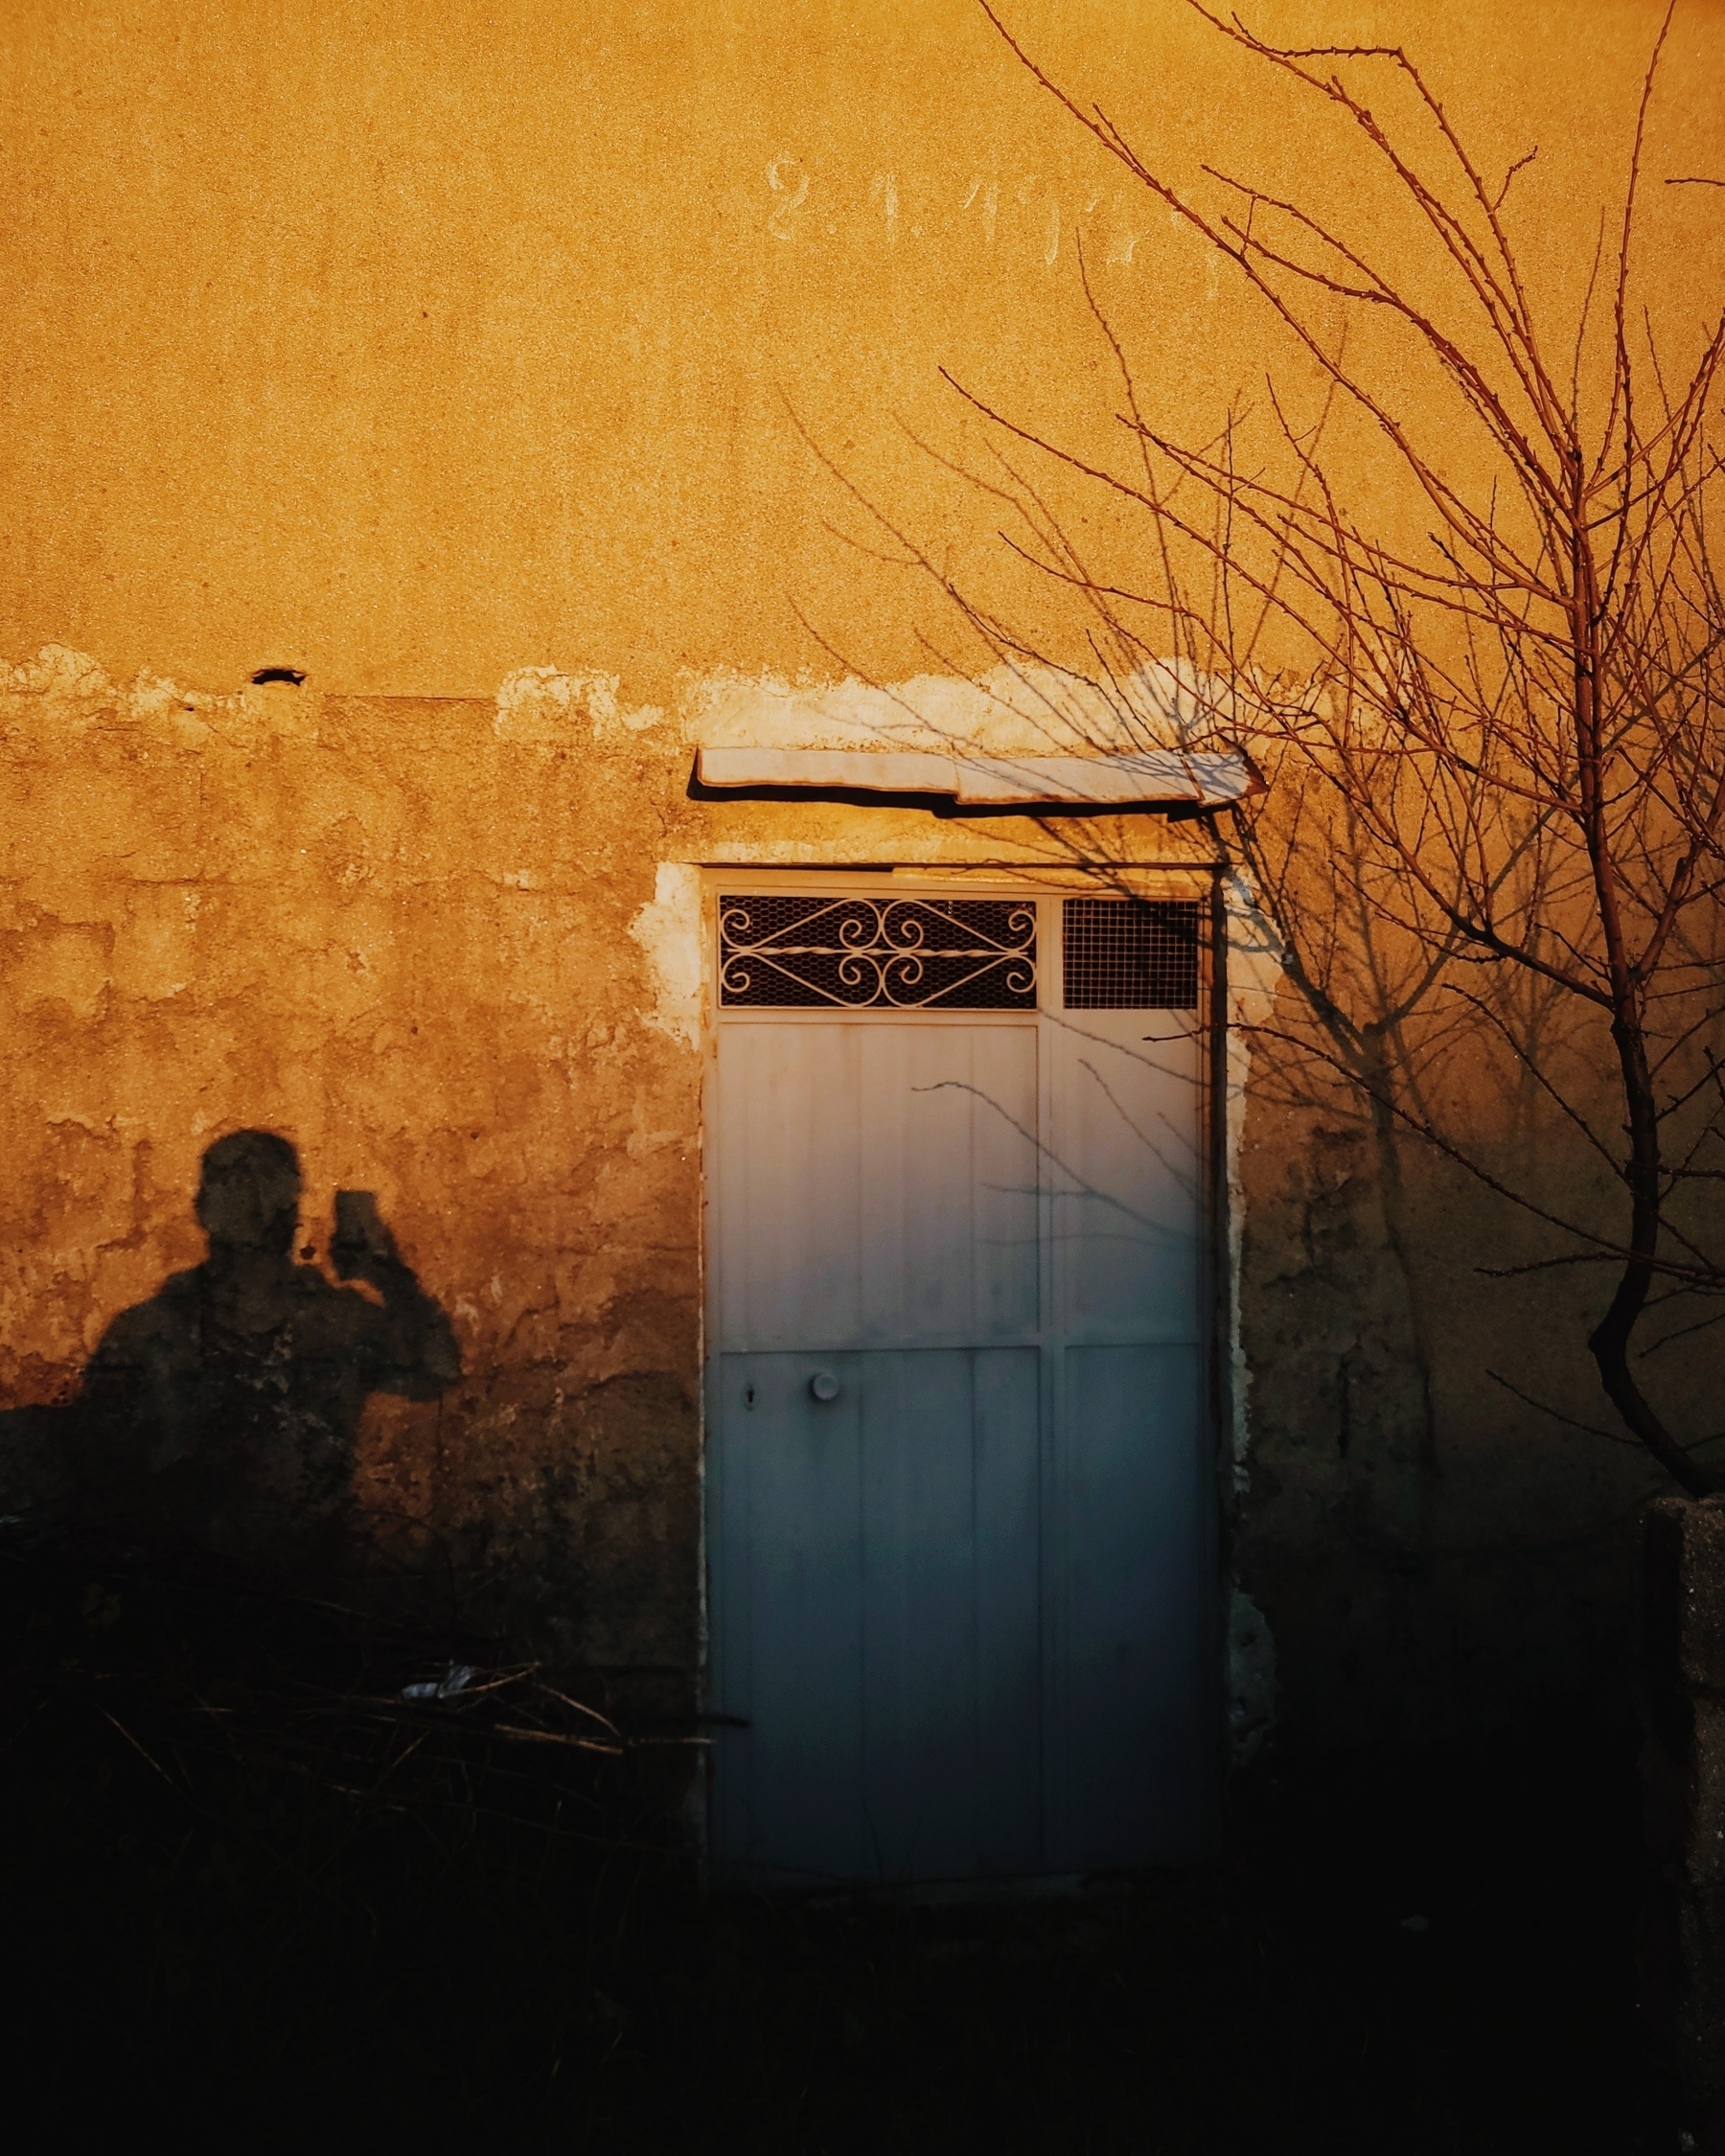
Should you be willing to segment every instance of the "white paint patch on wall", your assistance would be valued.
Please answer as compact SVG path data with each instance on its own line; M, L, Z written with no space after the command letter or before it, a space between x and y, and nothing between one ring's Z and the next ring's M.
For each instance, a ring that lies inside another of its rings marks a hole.
M1227 1199L1228 1396L1232 1484L1237 1497L1250 1483L1250 1367L1244 1346L1241 1292L1245 1209L1240 1156L1251 1071L1253 1029L1269 1021L1285 966L1278 940L1247 876L1235 869L1224 879L1228 986L1225 1095L1222 1107ZM1234 1578L1228 1585L1227 1679L1230 1757L1236 1768L1249 1764L1264 1747L1276 1725L1276 1647L1266 1617Z
M1251 1375L1243 1342L1241 1285L1245 1210L1240 1157L1251 1072L1253 1029L1269 1021L1284 968L1279 943L1271 922L1260 907L1249 878L1236 869L1224 878L1228 987L1225 1097L1222 1105L1227 1195L1229 1383L1233 1487L1242 1494L1249 1484Z
M893 685L871 685L852 677L834 685L720 672L690 682L680 700L684 738L714 747L875 749L900 747L1000 755L1098 752L1189 745L1208 731L1215 716L1218 685L1180 662L1155 662L1107 689L1049 667L1000 667L979 681L926 675Z
M547 664L516 669L506 677L496 692L494 728L499 739L514 741L564 741L616 714L618 677L590 672L568 674Z
M619 676L592 670L564 671L549 664L516 669L506 676L496 694L495 732L500 740L566 743L589 737L594 741L616 740L661 725L666 714L657 706L626 707L618 700Z
M172 680L141 668L129 688L116 685L97 659L66 646L44 645L34 659L9 664L0 660L0 723L49 719L72 737L86 729L137 726L185 746L196 746L212 738L212 728L230 734L250 728L244 697L180 689Z
M629 931L645 952L655 999L643 1016L645 1023L694 1050L700 1046L703 975L702 929L702 882L700 869L692 864L662 862L656 867L655 898L635 913Z
M0 693L67 698L73 700L112 696L112 683L96 658L65 646L51 644L42 646L34 659L0 665Z

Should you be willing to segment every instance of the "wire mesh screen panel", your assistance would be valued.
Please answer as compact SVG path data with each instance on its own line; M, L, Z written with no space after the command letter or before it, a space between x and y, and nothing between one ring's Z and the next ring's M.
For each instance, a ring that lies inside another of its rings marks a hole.
M941 1009L1027 1011L1037 1007L1037 914L1034 903L1006 900L924 899L771 894L722 897L719 907L721 1005L731 1008Z
M1198 902L1079 898L1063 902L1065 1008L1099 1010L1195 1009L1198 1001L1201 906Z

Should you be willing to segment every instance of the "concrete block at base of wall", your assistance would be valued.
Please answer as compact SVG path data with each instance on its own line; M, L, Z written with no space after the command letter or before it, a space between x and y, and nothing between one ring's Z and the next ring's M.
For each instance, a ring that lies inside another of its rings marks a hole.
M1699 1889L1725 1891L1725 1698L1707 1698L1692 1702L1693 1729L1690 1756L1690 1799L1683 1847L1684 1870L1690 1884Z
M1714 1888L1685 1893L1680 1900L1680 1942L1687 1990L1680 2007L1678 2024L1691 2080L1716 2095L1725 2097L1725 1890Z
M1655 1501L1647 1512L1647 1649L1650 1678L1657 1684L1675 1683L1725 1694L1725 1500L1715 1498L1699 1501L1673 1498Z
M1725 1699L1675 1696L1651 1712L1640 1762L1644 1840L1646 1853L1658 1868L1696 1888L1725 1887Z
M1725 2099L1725 1890L1686 1891L1668 1880L1653 1881L1644 1898L1638 1933L1639 1993L1642 2011L1692 2096Z
M1685 2088L1696 2149L1725 2150L1725 1500L1661 1499L1649 1507L1645 1532L1644 1692L1647 1727L1641 1766L1650 1877L1640 1930L1641 1991L1644 2012L1669 2053Z

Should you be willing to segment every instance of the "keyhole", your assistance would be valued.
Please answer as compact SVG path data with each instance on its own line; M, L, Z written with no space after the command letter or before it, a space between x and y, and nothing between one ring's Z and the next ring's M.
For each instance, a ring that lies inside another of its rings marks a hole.
M756 1403L756 1387L752 1382L744 1387L744 1403L747 1409L752 1410Z

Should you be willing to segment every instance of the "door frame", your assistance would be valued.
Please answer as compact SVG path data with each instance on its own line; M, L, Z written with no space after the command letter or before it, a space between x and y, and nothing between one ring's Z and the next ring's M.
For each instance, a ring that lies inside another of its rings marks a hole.
M1208 1433L1210 1490L1198 1570L1207 1594L1199 1624L1208 1645L1209 1732L1206 1803L1209 1850L1218 1845L1228 1722L1224 1568L1229 1548L1232 1491L1229 1372L1225 1349L1231 1292L1228 1217L1227 920L1223 862L1112 864L1103 868L868 862L853 865L704 863L702 878L702 1173L700 1259L702 1279L699 1541L700 1693L708 1725L726 1719L724 1706L712 1692L718 1673L712 1647L712 1550L708 1485L710 1411L715 1393L720 1282L719 1238L714 1230L715 1177L708 1148L716 1129L721 1024L833 1022L842 1006L783 1007L724 1011L719 995L719 906L726 895L802 894L1056 900L1077 896L1189 900L1204 907L1195 1029L1199 1043L1196 1152L1202 1166L1197 1212L1201 1425ZM1040 928L1036 1013L922 1010L901 1014L921 1023L1016 1024L1061 1016L1065 1005L1044 986L1063 978L1058 911L1045 954ZM701 1869L704 1878L709 1858L714 1750L705 1747L696 1814ZM1052 1309L1046 1189L1039 1198L1040 1282L1045 1312ZM1052 1059L1038 1055L1039 1116L1047 1130ZM1044 1387L1051 1382L1045 1355Z

